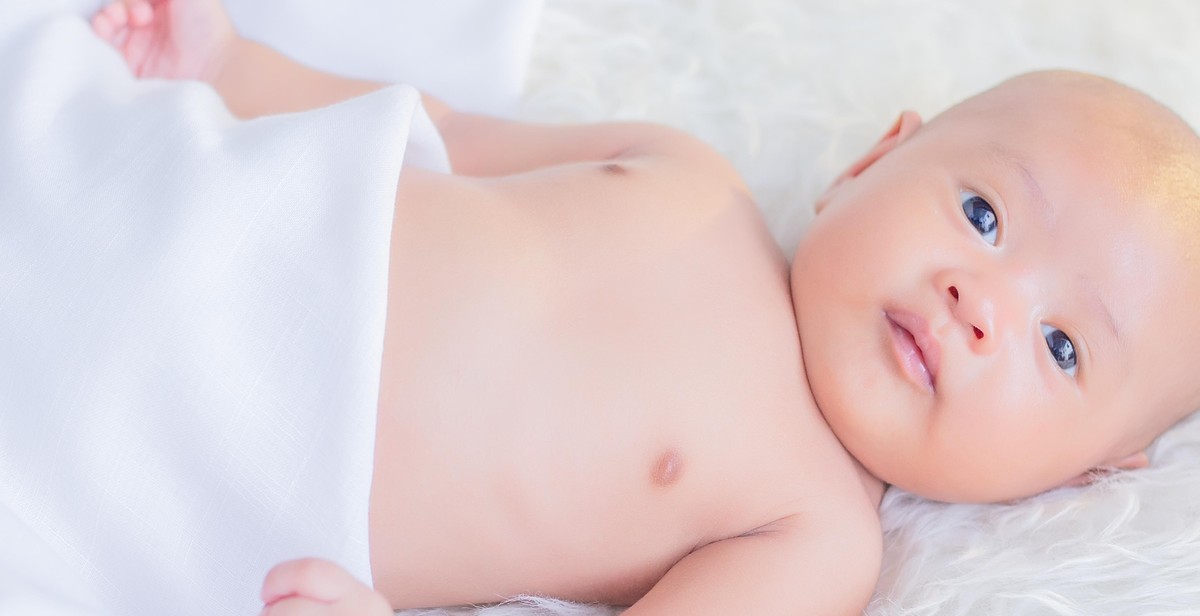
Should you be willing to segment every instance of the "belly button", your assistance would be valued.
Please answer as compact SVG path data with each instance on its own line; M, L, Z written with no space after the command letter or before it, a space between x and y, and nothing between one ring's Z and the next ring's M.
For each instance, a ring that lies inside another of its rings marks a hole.
M625 175L627 171L625 167L617 163L607 163L602 166L602 168L605 174L615 176Z
M676 483L681 473L683 460L681 455L676 449L667 449L658 459L652 471L652 480L655 486L666 487Z

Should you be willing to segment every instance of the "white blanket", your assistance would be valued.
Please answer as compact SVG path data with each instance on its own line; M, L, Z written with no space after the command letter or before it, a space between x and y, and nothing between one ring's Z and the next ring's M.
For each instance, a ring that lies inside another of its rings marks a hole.
M369 584L367 520L393 206L402 163L447 170L446 154L412 87L396 86L325 109L238 123L209 88L196 83L134 82L121 61L77 15L22 1L5 4L0 29L0 369L0 543L33 551L0 561L0 613L26 614L30 604L71 614L93 608L104 614L248 615L258 613L262 577L274 563L302 556L329 557ZM76 595L46 593L74 576ZM24 563L58 560L66 567L24 568Z

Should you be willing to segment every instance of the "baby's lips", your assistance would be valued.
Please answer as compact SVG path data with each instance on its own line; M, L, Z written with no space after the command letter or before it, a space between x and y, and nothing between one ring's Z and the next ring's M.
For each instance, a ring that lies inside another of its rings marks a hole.
M940 344L934 335L928 321L918 313L901 308L891 308L886 311L887 317L904 329L910 334L921 353L932 382L936 386L937 378L940 366L940 359L941 353Z

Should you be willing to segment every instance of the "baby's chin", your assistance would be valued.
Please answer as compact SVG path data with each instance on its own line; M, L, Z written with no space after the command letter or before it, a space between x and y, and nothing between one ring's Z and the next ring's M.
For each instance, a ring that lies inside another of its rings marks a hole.
M988 477L966 478L953 476L953 472L942 473L923 469L900 469L907 472L883 472L877 475L868 466L868 470L888 486L933 501L961 504L1008 504L1041 494L1060 486L1062 482L1054 482L1043 480L1033 480L1014 477Z
M923 455L895 447L897 439L877 430L870 435L846 433L846 426L841 424L842 432L834 428L834 433L850 455L860 463L866 471L886 485L932 501L969 504L1006 503L1034 496L1059 486L1065 480L1043 476L1026 476L983 469L992 466L1003 468L1005 464L991 465L985 460L960 461L951 456ZM920 441L913 441L913 450L920 449L927 454L934 450L930 447L921 447Z

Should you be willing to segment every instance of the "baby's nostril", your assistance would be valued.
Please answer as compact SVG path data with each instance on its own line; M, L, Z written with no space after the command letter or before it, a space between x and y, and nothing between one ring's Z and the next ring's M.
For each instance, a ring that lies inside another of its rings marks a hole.
M959 294L957 288L953 286L949 286L949 291L952 296L955 300L959 300Z
M973 327L975 336L977 339L981 339L984 337L984 333L979 328L975 327Z

